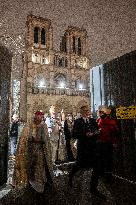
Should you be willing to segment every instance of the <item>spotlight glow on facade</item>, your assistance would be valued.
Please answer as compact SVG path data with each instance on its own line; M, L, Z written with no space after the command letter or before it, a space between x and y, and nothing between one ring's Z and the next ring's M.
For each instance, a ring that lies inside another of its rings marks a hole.
M45 82L44 80L40 80L38 84L39 89L40 88L42 88L46 87Z
M49 61L46 57L45 60L45 64L49 64Z
M64 88L65 87L65 83L64 82L60 82L60 88Z
M79 90L83 90L83 84L79 84Z

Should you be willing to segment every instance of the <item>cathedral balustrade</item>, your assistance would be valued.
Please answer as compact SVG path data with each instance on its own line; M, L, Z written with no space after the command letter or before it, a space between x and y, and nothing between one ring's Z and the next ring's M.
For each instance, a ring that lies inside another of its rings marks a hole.
M75 96L82 96L89 97L90 95L89 91L87 90L83 90L71 89L53 88L41 88L33 87L29 87L27 90L28 93L34 94L38 94L53 95L60 95Z

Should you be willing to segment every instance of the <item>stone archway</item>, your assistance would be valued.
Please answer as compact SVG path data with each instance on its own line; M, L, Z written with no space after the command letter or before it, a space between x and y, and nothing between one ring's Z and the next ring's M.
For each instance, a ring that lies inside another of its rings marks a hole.
M82 100L78 102L76 108L78 109L75 111L79 112L81 107L84 106L88 106L89 108L88 102L84 100Z
M62 108L65 114L69 113L73 113L73 108L70 102L70 101L65 98L61 98L57 101L56 101L55 105L56 109L57 112L61 112L62 110Z
M12 60L12 55L6 47L0 45L0 146L0 185L1 185L7 182L7 169L8 151L8 133L9 127L10 121L9 123L10 115L10 94L11 78Z
M45 103L43 99L41 99L39 103L37 102L34 103L33 108L33 113L34 113L39 110L41 110L45 113L48 113L49 112L49 108L47 104Z
M49 107L46 103L45 100L41 99L37 99L39 100L36 100L32 103L31 104L27 104L27 122L29 122L29 124L32 120L35 112L39 110L41 110L45 113L49 113Z

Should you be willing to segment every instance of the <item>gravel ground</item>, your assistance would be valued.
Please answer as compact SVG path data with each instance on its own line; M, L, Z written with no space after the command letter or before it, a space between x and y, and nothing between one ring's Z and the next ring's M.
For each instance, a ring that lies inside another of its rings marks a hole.
M66 171L70 171L69 170L66 166L61 167L61 165L59 169L62 169L63 174L65 170L65 175L59 175L54 177L54 187L46 189L45 193L43 194L36 193L34 190L28 187L24 188L13 189L5 196L1 199L0 204L1 205L41 205L45 204L46 205L135 205L136 203L136 185L130 184L121 180L117 179L115 179L114 183L110 184L106 184L101 181L100 182L98 188L102 193L106 195L106 200L102 200L94 196L92 196L89 192L89 183L91 174L91 170L85 171L81 171L76 174L74 178L74 185L72 189L68 185L68 176Z

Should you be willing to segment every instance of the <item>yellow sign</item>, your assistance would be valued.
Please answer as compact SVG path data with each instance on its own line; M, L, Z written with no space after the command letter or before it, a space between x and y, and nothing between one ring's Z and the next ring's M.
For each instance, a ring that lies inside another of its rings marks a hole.
M130 106L128 107L122 107L116 108L116 115L117 119L136 119L136 106Z

